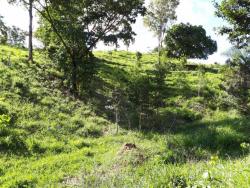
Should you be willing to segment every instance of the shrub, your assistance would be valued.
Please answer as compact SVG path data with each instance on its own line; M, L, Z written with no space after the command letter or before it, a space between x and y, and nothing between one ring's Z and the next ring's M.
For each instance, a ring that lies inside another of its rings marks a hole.
M250 143L248 143L244 142L240 144L240 146L243 152L243 154L249 153L250 151Z
M46 148L43 147L37 140L33 139L32 139L27 142L27 143L29 151L32 153L42 154L46 152Z
M188 187L187 181L185 177L183 176L179 176L179 175L177 176L173 176L171 179L171 181L170 186L176 188L184 188Z
M137 62L141 62L140 61L142 57L142 53L138 52L136 52L136 58Z
M8 104L0 100L0 114L7 114L9 112L8 108Z
M20 179L15 181L14 184L10 187L13 188L11 187L15 188L13 187L24 188L35 188L37 183L37 180L31 177L25 177L27 178Z
M84 127L77 130L76 133L78 136L91 137L99 137L103 135L103 131L99 125L98 127L98 125L91 122L90 123L86 123L86 125Z
M0 136L1 134L0 141L0 148L2 148L2 150L9 150L15 152L23 151L27 149L26 146L26 145L22 137L18 131L14 129L12 125L11 124L11 117L7 115L0 115Z

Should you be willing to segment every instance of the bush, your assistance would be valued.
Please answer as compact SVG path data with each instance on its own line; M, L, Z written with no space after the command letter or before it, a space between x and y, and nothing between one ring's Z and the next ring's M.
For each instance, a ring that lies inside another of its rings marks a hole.
M45 148L36 140L32 139L27 143L29 151L32 153L42 154L46 152L46 148Z
M167 119L169 119L169 117L174 118L177 120L181 120L187 122L192 122L196 120L200 120L202 118L202 114L201 113L194 110L189 109L184 107L175 108L171 107L166 107L168 108L162 108L161 111L161 116Z
M21 188L33 188L37 187L36 184L37 184L37 180L32 178L33 177L25 177L27 178L23 178L15 181L11 187L12 188L16 187Z
M91 137L99 137L103 135L103 131L101 127L96 124L92 122L86 122L84 127L77 130L76 133L78 136Z
M171 179L171 181L170 186L176 188L184 188L188 187L186 178L183 176L173 176Z
M18 131L14 129L12 124L11 123L11 117L7 115L0 115L0 144L2 151L7 150L7 151L9 150L13 152L26 151L27 149L26 145L21 135Z
M0 114L3 115L1 114L5 114L9 113L8 106L8 104L0 100Z
M137 62L141 62L140 61L142 57L142 53L138 52L136 52L136 58Z

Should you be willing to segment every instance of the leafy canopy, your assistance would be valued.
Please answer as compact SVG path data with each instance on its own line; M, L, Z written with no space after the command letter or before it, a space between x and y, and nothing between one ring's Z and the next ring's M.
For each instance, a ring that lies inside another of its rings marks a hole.
M23 47L25 43L26 36L26 32L19 28L15 26L10 27L12 28L8 28L8 44L13 45L11 46Z
M26 34L24 31L19 28L15 26L10 27L6 26L3 20L2 20L3 18L0 14L0 44L8 44L13 46L22 47L23 47L25 42Z
M82 79L87 83L91 82L86 79L87 76L91 80L93 71L93 65L89 63L92 51L96 46L98 42L103 41L106 45L111 44L118 45L118 41L121 40L127 44L132 41L135 34L132 30L131 24L135 23L138 15L143 15L145 11L143 4L143 0L92 0L71 0L70 2L67 0L44 0L43 3L36 2L33 7L41 14L40 26L38 36L46 46L55 46L56 49L54 57L59 57L61 65L67 65L65 73L71 77L72 92L77 94L80 89L81 91Z
M164 33L168 25L171 21L176 20L176 13L175 11L178 5L179 5L179 1L177 0L152 0L149 5L147 12L147 14L144 19L144 24L149 27L149 29L155 33L158 36L162 34L162 32Z
M174 25L171 29L166 32L165 43L167 56L172 57L180 57L184 56L188 58L190 58L207 59L209 55L210 55L217 51L217 45L216 41L212 40L210 36L206 36L206 32L204 28L201 26L194 26L189 24L185 24L181 23L181 24Z
M5 44L7 41L7 33L8 29L3 20L2 21L3 18L0 14L0 44Z
M118 45L118 40L128 41L132 41L135 34L132 30L131 24L135 23L137 15L144 13L143 0L121 0L117 1L111 0L72 0L69 2L65 0L45 0L45 4L39 3L36 9L40 12L43 17L49 22L53 31L66 48L69 54L73 54L73 50L91 51L99 41L103 41L106 44L114 44Z
M216 15L221 18L227 21L230 25L231 26L225 26L220 29L220 33L223 34L228 34L230 41L236 45L241 48L248 45L246 44L250 42L250 1L248 0L222 0L220 4L216 2L216 9L217 7Z

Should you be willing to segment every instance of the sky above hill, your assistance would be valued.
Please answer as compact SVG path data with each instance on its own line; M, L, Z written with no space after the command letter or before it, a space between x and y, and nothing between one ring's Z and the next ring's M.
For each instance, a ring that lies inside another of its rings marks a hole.
M227 59L221 54L231 47L226 37L227 36L221 36L216 34L215 28L219 27L225 24L222 20L216 17L214 13L215 9L213 5L212 0L180 0L180 4L177 10L177 14L178 18L177 23L183 22L184 23L190 23L193 25L202 25L206 30L208 35L210 35L213 39L217 41L218 45L218 52L211 56L205 62L209 63L218 62L222 63ZM4 20L9 26L12 25L18 26L24 30L28 30L28 14L26 10L21 6L17 6L9 5L6 0L0 0L0 15L4 16ZM137 21L133 26L134 31L137 33L134 44L130 46L129 51L135 51L148 52L157 46L157 40L155 36L148 29L143 26L143 20L140 16ZM107 47L100 43L97 49L100 50L114 49L114 47ZM121 43L120 49L126 49ZM34 28L37 28L37 23L35 23ZM150 0L146 0L147 4Z

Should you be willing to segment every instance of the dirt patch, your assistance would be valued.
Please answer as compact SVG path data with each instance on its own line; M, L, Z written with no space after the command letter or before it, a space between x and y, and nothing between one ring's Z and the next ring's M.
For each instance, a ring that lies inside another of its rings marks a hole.
M133 165L137 165L143 163L146 159L145 155L144 157L144 152L134 144L130 143L125 143L119 152L116 161L117 159L117 164L118 164L122 166Z
M98 166L94 167L95 169L90 173L85 173L85 176L80 177L67 177L63 182L63 186L68 187L79 187L83 186L87 187L91 184L93 185L92 179L94 178L96 182L98 185L105 180L110 179L111 179L122 172L122 170L129 166L137 166L143 163L147 160L145 153L140 147L135 144L130 143L126 143L121 146L121 148L116 155L111 160L109 165Z
M137 149L137 146L134 144L130 143L126 143L123 148L123 150L128 150Z

